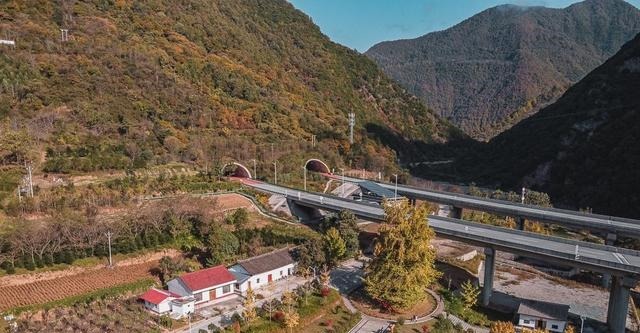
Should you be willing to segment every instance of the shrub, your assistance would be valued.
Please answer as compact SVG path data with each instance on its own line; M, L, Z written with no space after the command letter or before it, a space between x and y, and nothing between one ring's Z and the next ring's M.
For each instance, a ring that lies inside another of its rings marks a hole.
M243 318L239 313L235 312L234 313L231 318L231 322L240 324L240 325L244 323L244 319Z
M284 320L284 313L281 311L276 311L273 316L275 321L279 322L283 322Z
M398 317L397 322L397 324L401 326L405 324L405 318L403 316L399 316L401 317Z

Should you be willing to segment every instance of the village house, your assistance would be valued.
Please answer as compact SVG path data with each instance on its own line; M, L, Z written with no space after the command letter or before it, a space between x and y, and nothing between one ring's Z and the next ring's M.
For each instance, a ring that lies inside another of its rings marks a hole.
M171 311L171 301L175 299L180 297L180 295L174 294L168 291L152 288L143 294L140 299L144 301L144 304L147 309L158 314L163 314Z
M531 300L525 300L520 303L517 311L518 321L518 327L521 329L541 329L559 333L564 332L567 324L569 309L569 305L558 304Z
M217 266L185 274L175 279L171 280L167 283L169 292L185 297L193 297L195 300L195 305L205 305L222 300L226 300L237 296L234 292L234 286L237 281L234 275L229 272L225 266Z
M235 277L237 281L235 286L235 290L240 293L245 293L248 288L256 289L264 286L271 282L282 279L294 274L295 262L292 257L288 248L284 248L244 260L239 261L228 269Z

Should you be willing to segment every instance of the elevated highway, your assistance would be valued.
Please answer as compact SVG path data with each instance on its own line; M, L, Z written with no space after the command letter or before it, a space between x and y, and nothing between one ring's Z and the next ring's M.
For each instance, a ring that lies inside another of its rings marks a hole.
M469 209L502 215L516 218L521 226L525 219L532 220L603 233L609 241L615 239L616 235L623 235L627 237L640 238L640 220L629 219L617 217L585 213L574 211L528 205L506 201L491 199L480 198L467 195L424 189L398 184L397 189L399 196L453 206L453 211L457 213L452 217L461 218L461 209ZM381 186L394 191L396 187L395 184L376 182ZM344 177L345 182L362 183L364 179ZM329 175L337 180L344 179L334 175Z
M492 291L495 260L495 251L499 250L594 271L613 275L607 322L612 332L624 332L629 302L629 289L635 286L640 273L640 252L632 250L536 234L528 232L497 227L450 218L429 216L429 224L439 236L450 238L485 247L485 273L482 300L485 305L489 303ZM292 210L297 206L309 209L336 212L343 210L350 210L359 218L376 222L384 221L384 211L380 205L367 204L324 194L307 192L275 185L249 180L245 180L245 184L255 189L285 196L290 203Z

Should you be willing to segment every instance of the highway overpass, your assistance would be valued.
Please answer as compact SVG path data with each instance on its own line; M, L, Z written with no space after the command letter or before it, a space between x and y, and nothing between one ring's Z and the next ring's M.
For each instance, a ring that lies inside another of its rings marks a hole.
M516 254L608 274L614 275L609 304L608 317L607 321L612 332L624 332L628 310L629 296L629 289L635 286L640 272L640 252L632 250L536 234L528 232L503 228L449 218L429 216L429 224L439 236L453 239L485 247L485 272L482 301L487 306L491 296L495 266L495 251L503 251ZM335 212L342 210L350 210L359 218L376 222L384 221L384 212L381 206L353 201L324 194L306 192L280 186L249 180L244 180L245 184L255 189L285 196L290 204L292 211L302 208Z
M532 220L603 233L608 241L614 240L617 234L640 239L640 220L629 219L595 214L591 214L574 211L528 205L506 201L482 198L467 195L424 189L398 184L397 189L399 196L453 206L454 218L461 218L461 209L468 209L487 212L516 218L522 227L525 219ZM381 186L394 191L396 186L390 183L376 182ZM366 180L350 177L343 177L347 182L359 183ZM329 175L338 181L343 178L335 175Z

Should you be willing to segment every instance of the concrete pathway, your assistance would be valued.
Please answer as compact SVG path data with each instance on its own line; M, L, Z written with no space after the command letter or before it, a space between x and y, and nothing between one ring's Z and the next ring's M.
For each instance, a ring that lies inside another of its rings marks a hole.
M486 328L482 327L475 326L468 323L457 317L452 314L445 313L445 317L449 319L454 325L460 324L464 329L464 330L468 330L470 329L474 331L476 333L489 333L490 330Z
M357 310L346 296L363 284L363 263L354 259L352 259L342 263L342 264L331 272L331 286L342 294L342 298L346 308L354 314ZM362 320L351 329L348 333L382 333L395 321L381 318L377 318L362 314ZM412 324L426 322L436 317L444 311L444 303L438 294L432 291L428 291L436 300L436 309L429 315L414 320L407 320L407 324Z

